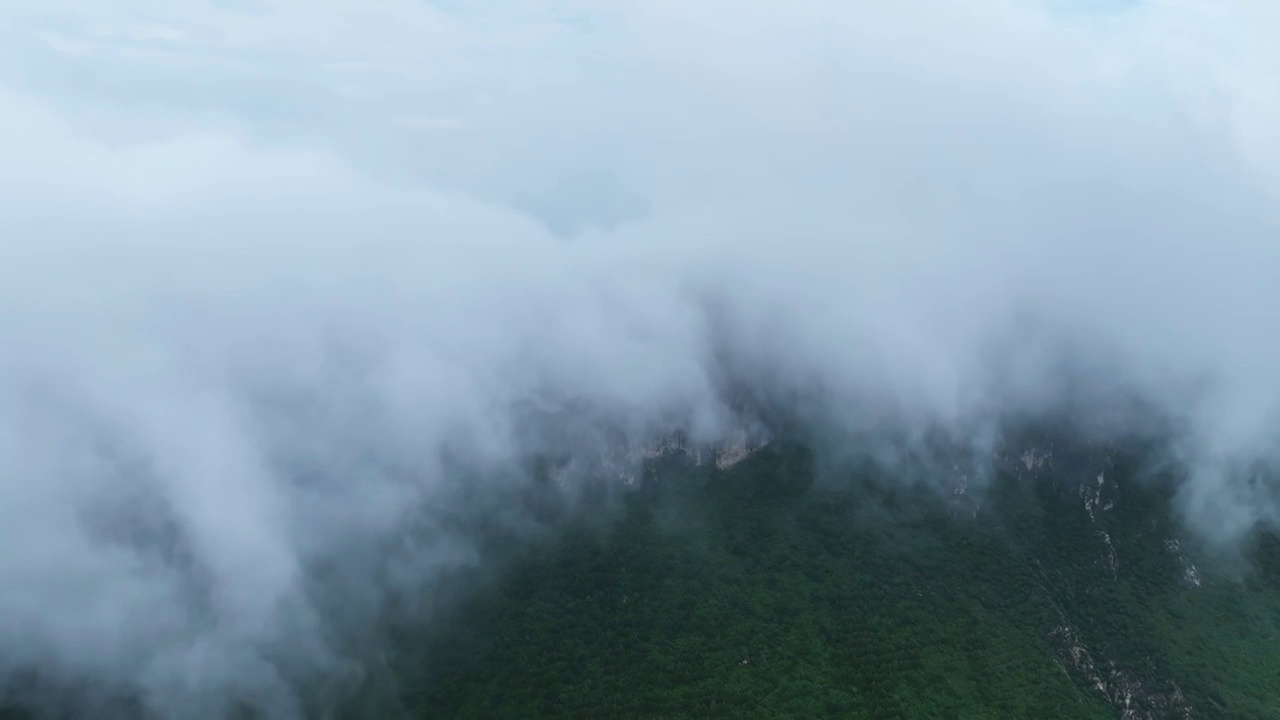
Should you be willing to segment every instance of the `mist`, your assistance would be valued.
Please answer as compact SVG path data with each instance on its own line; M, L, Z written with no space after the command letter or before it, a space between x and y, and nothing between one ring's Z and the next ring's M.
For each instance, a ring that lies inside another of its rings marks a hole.
M307 714L294 690L301 677L359 675L362 663L339 640L349 628L375 623L390 593L427 595L452 569L480 562L458 514L521 527L529 457L555 452L581 467L553 491L570 497L608 479L593 464L615 433L640 446L677 429L708 443L742 430L740 389L851 438L946 433L962 444L988 444L1001 418L1061 409L1105 416L1121 398L1138 398L1181 430L1169 445L1184 474L1178 505L1194 531L1225 545L1280 519L1273 482L1280 395L1280 204L1279 10L1264 2L1037 3L991 0L954 7L912 1L872 8L850 3L500 2L483 11L446 4L249 2L118 3L98 11L69 2L0 10L0 526L0 669L135 694L160 716L224 717L239 702L281 719Z

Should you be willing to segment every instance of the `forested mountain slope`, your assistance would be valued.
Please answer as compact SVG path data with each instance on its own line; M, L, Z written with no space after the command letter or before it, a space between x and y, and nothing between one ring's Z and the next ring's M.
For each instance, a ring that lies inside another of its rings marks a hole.
M1258 533L1244 547L1212 548L1178 523L1172 478L1155 471L1144 446L1064 441L1029 433L1000 447L993 456L892 466L839 462L803 443L777 436L765 443L709 451L670 441L648 454L640 477L602 477L600 498L580 497L569 513L534 486L522 514L541 519L520 530L492 519L493 507L477 507L468 520L480 562L459 569L428 596L393 597L380 627L363 629L355 691L299 678L307 716L321 718L820 718L1280 718L1280 540ZM142 717L135 697L94 697L95 688L46 687L35 678L36 715L0 710L2 718L75 717L85 697L100 717Z
M837 717L1280 718L1280 558L1274 536L1260 536L1237 555L1202 547L1177 524L1167 480L1139 470L1140 450L1041 440L1009 444L995 457L996 476L981 488L955 465L943 491L865 470L822 468L802 444L777 440L727 471L670 455L649 468L642 490L630 494L612 525L571 528L524 559L489 593L482 594L428 644L406 643L398 692L422 717L527 718Z

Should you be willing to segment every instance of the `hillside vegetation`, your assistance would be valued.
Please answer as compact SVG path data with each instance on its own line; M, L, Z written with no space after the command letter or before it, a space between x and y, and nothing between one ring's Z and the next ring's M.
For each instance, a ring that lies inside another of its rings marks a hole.
M613 526L570 529L517 564L496 589L466 607L446 634L407 652L404 700L424 717L497 718L941 718L1280 717L1280 563L1274 538L1261 537L1241 564L1213 562L1175 527L1166 491L1157 480L1139 481L1123 456L1102 449L1012 456L986 490L946 493L876 480L870 473L818 471L806 447L776 442L728 472L668 462L652 469L644 490L629 495Z

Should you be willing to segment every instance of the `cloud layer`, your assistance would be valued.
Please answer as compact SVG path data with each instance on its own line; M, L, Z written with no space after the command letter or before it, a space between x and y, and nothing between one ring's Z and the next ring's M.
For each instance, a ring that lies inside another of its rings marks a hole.
M141 691L154 708L222 716L234 698L284 718L304 712L287 689L303 674L351 669L335 638L335 612L368 622L387 587L421 587L473 556L464 539L443 530L457 497L482 490L501 509L526 454L548 442L526 422L527 411L575 416L586 437L602 418L639 438L676 425L711 440L729 428L727 377L779 398L800 396L851 433L942 427L965 439L987 420L1089 398L1137 394L1185 426L1183 506L1193 525L1224 540L1280 518L1271 488L1252 474L1275 460L1280 374L1280 244L1277 240L1280 144L1278 11L1265 3L897 3L873 10L849 3L497 2L482 11L455 3L225 2L119 3L101 11L66 2L0 10L0 217L0 522L11 540L0 553L0 670L36 666L55 676ZM324 599L342 586L341 613Z

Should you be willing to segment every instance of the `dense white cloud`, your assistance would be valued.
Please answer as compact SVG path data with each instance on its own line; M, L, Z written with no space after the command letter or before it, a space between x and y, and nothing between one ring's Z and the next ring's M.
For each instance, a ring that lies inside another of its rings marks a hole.
M640 433L674 421L712 436L722 428L721 358L782 394L821 387L825 413L855 428L884 421L901 430L940 422L964 437L974 420L1063 401L1061 349L1088 369L1096 394L1118 388L1144 394L1190 426L1185 504L1192 521L1229 539L1277 510L1239 468L1273 458L1280 383L1280 244L1276 237L1280 111L1279 11L1264 3L980 3L698 2L313 3L242 2L47 2L0 9L0 520L10 540L0 554L0 667L30 664L143 689L157 706L200 699L215 717L231 692L288 717L290 674L343 667L310 573L323 566L355 594L371 552L452 498L443 456L468 458L498 478L531 443L515 411L529 401L591 407ZM429 535L393 558L403 582L421 583L470 554L456 538Z

